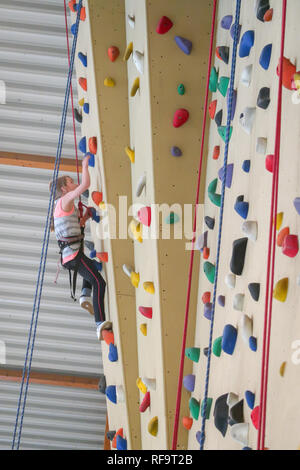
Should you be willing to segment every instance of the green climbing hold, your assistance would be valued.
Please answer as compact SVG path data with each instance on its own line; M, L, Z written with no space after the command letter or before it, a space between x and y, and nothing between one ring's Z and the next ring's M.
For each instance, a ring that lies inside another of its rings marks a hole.
M213 353L216 357L220 357L222 348L222 336L216 338L213 343L213 347L212 349Z
M208 187L208 196L212 203L219 207L221 206L221 196L220 194L216 194L216 189L218 181L217 177L216 179L211 182Z
M218 79L218 73L215 67L214 66L211 70L209 82L209 89L211 92L215 92L217 91Z
M189 407L192 417L196 420L198 420L199 416L200 408L200 402L194 398L192 396L189 401Z
M211 263L207 261L206 261L203 266L204 272L205 273L208 280L213 284L215 279L215 266Z
M225 143L226 139L226 126L219 126L218 128L218 132L221 137ZM234 128L230 127L229 132L229 140L230 140L232 133L233 129Z
M222 95L223 96L225 97L227 93L228 88L230 80L230 78L228 77L220 77L220 79L218 85L217 84L218 89Z
M207 398L206 403L205 418L209 420L211 408L213 400L212 398ZM204 399L201 404L201 416L204 417Z
M193 361L194 362L198 362L200 357L200 348L192 347L191 348L187 348L185 349L185 353L186 357Z
M179 95L184 95L185 93L185 88L183 84L179 84L177 90Z
M165 223L168 224L173 224L177 223L180 219L179 216L175 213L174 212L170 212L170 213L165 219Z

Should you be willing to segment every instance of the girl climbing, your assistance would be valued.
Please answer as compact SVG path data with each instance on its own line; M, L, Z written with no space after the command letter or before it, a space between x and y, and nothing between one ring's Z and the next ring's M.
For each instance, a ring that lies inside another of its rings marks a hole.
M77 272L82 276L83 282L80 300L80 305L91 313L94 313L98 340L102 339L101 335L102 329L110 329L112 325L109 321L105 320L104 300L105 288L106 284L103 278L96 268L92 260L84 254L83 245L83 230L86 221L90 216L88 209L81 219L78 212L75 208L74 200L89 188L90 182L88 167L89 155L82 160L82 180L81 184L76 184L70 176L63 176L57 179L56 192L55 197L56 203L53 216L53 226L60 249L62 267L69 269L71 286L71 271L73 271L73 294L71 294L74 299ZM90 299L93 290L93 301L91 305ZM52 187L53 181L50 181L50 192Z

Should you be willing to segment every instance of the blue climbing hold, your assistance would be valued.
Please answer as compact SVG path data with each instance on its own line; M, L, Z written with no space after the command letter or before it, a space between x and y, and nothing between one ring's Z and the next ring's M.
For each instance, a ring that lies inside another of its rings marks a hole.
M95 155L89 152L85 155L90 157L89 159L88 166L90 167L94 167L95 165Z
M182 156L182 152L180 148L176 146L172 146L171 151L172 156L177 157L178 157Z
M243 165L242 163L242 168L244 172L249 173L250 169L251 162L249 161L251 160L244 160Z
M89 103L84 103L83 107L83 111L87 114L89 114Z
M109 345L109 351L108 358L110 361L111 362L116 362L118 360L118 356L117 347L111 342Z
M101 222L100 221L100 217L97 213L95 208L91 207L89 209L92 213L92 220L93 220L97 223Z
M208 302L204 304L204 317L208 319L209 320L213 319L212 318L212 303Z
M227 188L230 188L232 183L233 169L233 164L228 164L227 167L226 175L226 179L225 184ZM225 171L224 167L221 167L218 173L218 176L222 183L223 183L224 175Z
M75 35L77 31L76 27L76 23L74 23L71 27L71 32L75 37Z
M111 402L116 404L117 402L116 387L115 385L111 385L107 387L105 393L107 397Z
M116 446L117 450L127 450L127 440L122 437L121 435L117 435L116 438Z
M243 198L243 196L239 196L236 201L235 205L234 206L235 211L244 219L246 219L248 215L249 205L249 203L244 201Z
M252 30L247 30L243 35L241 39L239 51L239 55L241 58L249 56L252 46L253 48L254 42L254 31Z
M252 351L256 351L257 349L257 339L255 337L251 336L249 339L249 346Z
M191 392L195 391L194 390L195 384L195 375L191 374L184 376L183 380L183 384L186 389Z
M300 197L296 197L293 202L295 208L298 214L300 215Z
M203 435L203 442L205 439L205 435L203 431L203 433L200 431L199 430L196 434L196 439L199 444L201 444L202 438Z
M272 48L272 44L267 44L263 49L260 56L259 62L263 69L264 68L266 71L269 67L271 56Z
M227 324L224 328L222 338L222 350L226 353L230 355L232 355L234 351L236 343L237 337L237 329L232 325L231 324Z
M236 23L235 23L231 26L230 30L230 34L233 40L234 40L235 31L235 27ZM240 39L241 27L241 25L238 25L237 42L238 43Z
M85 154L86 152L86 137L82 137L79 142L79 150L83 153Z
M229 30L232 22L233 20L233 16L231 15L227 15L223 17L221 21L221 27L224 29Z
M175 41L178 46L184 53L188 55L191 53L192 47L192 42L187 39L180 36L175 36Z
M86 55L81 52L79 52L78 55L79 60L81 61L85 68L86 66L87 68L87 55Z
M252 409L254 408L255 400L255 394L252 392L248 390L245 393L245 398L248 405L250 409Z

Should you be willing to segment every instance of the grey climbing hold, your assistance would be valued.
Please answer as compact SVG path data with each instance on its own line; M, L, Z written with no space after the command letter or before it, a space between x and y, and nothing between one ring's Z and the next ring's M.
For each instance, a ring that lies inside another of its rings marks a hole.
M264 16L266 12L270 9L270 5L269 0L257 0L256 3L255 9L256 11L256 18L262 22L264 22Z
M215 122L218 127L221 126L222 122L222 117L223 113L222 109L218 111L215 116Z
M101 393L105 394L106 386L106 379L104 374L100 374L100 380L99 378L98 388Z
M243 408L244 400L242 399L232 406L229 410L229 414L230 418L234 421L234 424L241 423L245 422L244 421L244 413Z
M221 307L224 307L225 305L225 296L223 295L219 295L218 298L218 302Z
M235 240L233 243L232 251L232 255L230 263L230 268L232 273L236 275L241 275L243 271L245 259L246 250L247 246L248 238L242 238Z
M244 300L244 294L236 294L233 299L233 308L236 310L241 311L243 310Z
M229 408L227 404L227 398L228 394L225 394L219 397L218 397L215 403L214 412L213 411L214 421L215 427L220 431L223 437L225 437L227 431L228 425Z
M266 87L264 87L260 89L257 100L257 106L265 110L266 109L267 109L270 103L270 88Z
M248 288L250 292L252 298L256 301L260 300L259 299L260 291L260 283L249 283L248 286Z
M214 228L215 223L215 219L211 217L207 216L206 215L204 219L205 223L209 229L213 230Z

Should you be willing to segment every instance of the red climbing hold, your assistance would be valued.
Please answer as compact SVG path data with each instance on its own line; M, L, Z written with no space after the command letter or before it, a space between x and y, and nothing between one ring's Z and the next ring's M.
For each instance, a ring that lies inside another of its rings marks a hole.
M189 117L189 113L186 109L182 108L180 108L175 112L173 120L173 125L176 129L177 128L181 126L187 121Z
M89 149L90 153L95 154L97 153L97 139L96 137L93 137L89 138L89 143L88 141Z
M122 438L124 437L123 434L123 428L121 428L118 430L117 431L112 441L112 448L116 448L116 440L118 435L122 437Z
M150 405L150 393L151 392L147 391L143 399L141 404L140 405L139 410L140 412L144 412Z
M210 249L208 247L204 247L203 250L203 259L208 259L210 254Z
M76 0L70 0L68 3L68 5L71 11L75 13L76 11L74 7L76 3Z
M209 106L209 114L212 120L213 118L214 120L216 108L217 104L217 100L215 100L211 102Z
M216 160L219 158L220 152L220 146L215 146L213 150L213 159Z
M106 252L98 252L97 251L96 256L101 262L108 262L108 253Z
M209 291L205 291L207 292L204 292L202 296L202 300L204 304L207 303L209 303L210 302L211 294Z
M79 84L84 91L87 91L87 79L82 77L80 77L78 81L79 81Z
M292 83L294 75L296 72L296 67L290 61L290 60L285 57L283 57L283 86L288 89L290 90L294 89L292 87ZM278 76L279 76L280 68L280 58L279 61L276 71Z
M80 15L80 19L81 21L85 21L86 17L86 11L85 7L82 7L81 10Z
M150 226L151 222L151 207L149 207L148 206L140 209L137 214L139 220L143 225Z
M108 56L110 61L113 62L118 58L120 52L119 51L118 47L114 46L112 46L108 48Z
M273 16L273 8L269 8L271 9L268 9L264 15L263 19L264 19L265 22L268 22L272 20Z
M256 430L257 429L258 431L259 426L259 422L260 406L257 406L252 410L251 415L251 419L253 424Z
M97 191L93 191L92 194L92 199L95 204L98 205L102 202L103 198L103 196L102 192Z
M282 253L287 256L291 257L295 257L297 254L299 249L298 242L298 236L296 235L288 235L284 238L282 248Z
M114 344L114 334L112 330L107 330L103 329L102 332L102 336L104 341L108 346L110 343Z
M159 20L156 30L156 32L159 34L164 34L166 33L172 28L173 24L173 23L168 17L164 16Z
M152 308L150 307L139 307L139 312L146 317L150 319L152 319Z
M272 173L273 172L274 156L275 155L267 155L265 161L265 166L268 171Z

